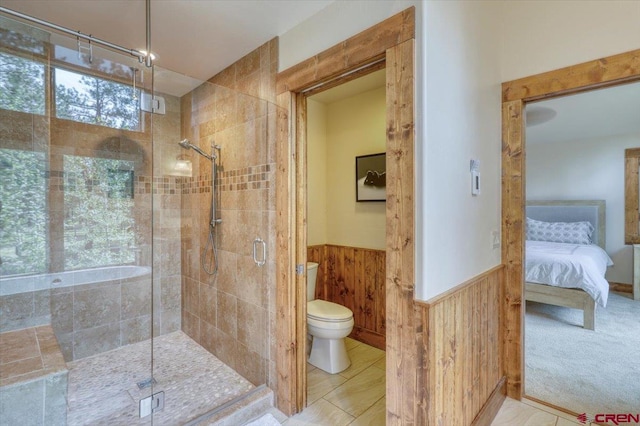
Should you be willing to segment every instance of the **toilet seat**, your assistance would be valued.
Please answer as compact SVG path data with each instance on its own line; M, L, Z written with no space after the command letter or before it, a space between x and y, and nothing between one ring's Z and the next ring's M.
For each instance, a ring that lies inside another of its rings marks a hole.
M307 319L324 322L331 323L349 322L353 317L353 312L349 309L341 305L335 303L322 300L315 300L307 302Z
M334 321L329 321L322 319L318 319L311 317L307 317L307 324L311 333L314 334L318 334L319 332L314 331L311 329L316 328L319 330L324 330L328 331L333 330L342 330L351 329L354 325L354 320L351 318L346 320Z

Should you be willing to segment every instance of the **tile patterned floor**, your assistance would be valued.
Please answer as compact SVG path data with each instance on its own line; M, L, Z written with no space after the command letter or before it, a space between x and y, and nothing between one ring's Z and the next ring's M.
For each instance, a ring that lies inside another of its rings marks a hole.
M370 426L385 425L385 352L348 338L347 346L352 365L346 370L338 374L331 375L308 364L307 377L307 397L308 405L306 409L285 421L282 425L291 426L324 426L328 425L337 426L349 425L354 426ZM517 401L507 397L491 426L568 426L583 425L573 416L529 400Z
M165 409L153 415L153 424L162 425L182 424L246 392L255 387L179 330L154 339L154 377L157 382L153 387L140 390L135 383L150 377L150 340L122 347L102 354L68 363L69 373L68 400L68 425L151 425L150 417L138 419L138 399L160 391L165 391Z
M287 426L293 426L330 425L335 426L352 425L356 426L365 425L370 426L385 425L385 352L360 342L346 338L347 348L352 363L349 368L338 374L330 374L307 364L307 408L302 412L286 420L283 424Z

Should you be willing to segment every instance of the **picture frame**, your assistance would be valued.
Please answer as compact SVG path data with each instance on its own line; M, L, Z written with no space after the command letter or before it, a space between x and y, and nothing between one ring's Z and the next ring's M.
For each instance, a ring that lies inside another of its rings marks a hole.
M386 153L369 154L355 157L356 187L356 202L386 202Z

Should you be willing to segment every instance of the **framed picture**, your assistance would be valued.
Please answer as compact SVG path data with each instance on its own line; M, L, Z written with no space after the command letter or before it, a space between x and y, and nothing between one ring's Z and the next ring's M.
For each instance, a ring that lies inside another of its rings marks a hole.
M356 157L356 202L386 201L386 153L374 154Z

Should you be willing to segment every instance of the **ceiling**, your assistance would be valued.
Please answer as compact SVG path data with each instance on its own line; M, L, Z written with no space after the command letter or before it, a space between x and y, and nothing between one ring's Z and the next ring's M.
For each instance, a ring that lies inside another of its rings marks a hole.
M311 99L325 104L329 104L344 99L372 90L386 86L386 70L383 69L358 78L311 96Z
M526 106L527 119L526 144L537 143L554 143L599 138L617 135L640 133L640 83L632 83L536 102Z
M203 80L207 80L228 66L274 37L279 36L330 4L333 0L152 0L151 4L151 49L157 56L156 64L163 68ZM0 0L0 5L125 47L141 50L145 48L145 0L93 0L89 1L65 0Z

